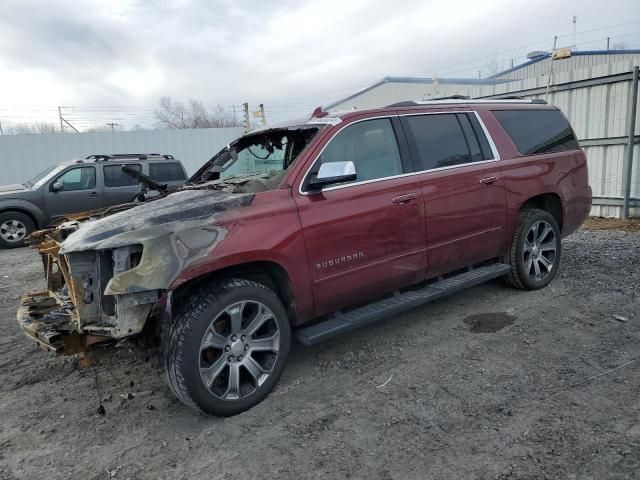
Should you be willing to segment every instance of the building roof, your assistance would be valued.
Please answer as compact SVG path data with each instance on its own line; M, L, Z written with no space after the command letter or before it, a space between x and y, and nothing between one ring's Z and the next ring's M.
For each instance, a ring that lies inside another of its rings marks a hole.
M472 86L493 85L510 82L514 80L499 78L502 76L530 65L546 59L550 57L552 53L548 53L531 59L521 64L493 75L484 79L462 78L447 78L445 77L436 79L423 77L400 77L387 76L369 86L341 99L324 106L324 110L329 110L342 103L346 102L382 85L388 83L411 84L433 84L437 83L443 85L451 84L456 85L468 85ZM640 54L640 49L627 49L623 50L604 50L572 51L571 56L598 55L609 55Z
M322 108L329 110L336 106L359 96L384 84L389 83L412 84L439 84L443 85L447 84L462 85L492 85L509 82L511 80L505 80L497 78L478 79L464 78L437 78L437 79L422 77L397 77L387 76L373 84L358 91L353 94L332 103Z
M570 56L604 55L612 55L635 54L640 54L640 49L623 49L619 50L600 50L578 51L572 51ZM521 64L508 69L491 76L487 79L499 80L499 77L521 69L538 62L550 58L551 54L552 53L548 52L543 55L533 58Z

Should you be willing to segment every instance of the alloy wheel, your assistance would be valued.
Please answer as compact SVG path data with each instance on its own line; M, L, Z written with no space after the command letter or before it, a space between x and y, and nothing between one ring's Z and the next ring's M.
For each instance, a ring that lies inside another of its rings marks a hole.
M540 281L550 274L554 266L556 260L557 244L558 239L552 226L547 221L538 221L533 224L527 233L525 239L523 252L525 271L528 276L534 280Z
M276 362L280 345L280 331L274 314L267 306L257 301L242 301L230 305L215 317L207 329L201 342L199 354L200 377L207 390L217 398L225 400L236 400L251 395L267 380Z
M7 242L15 243L23 240L26 235L27 231L26 227L23 223L18 220L7 220L0 225L0 237Z

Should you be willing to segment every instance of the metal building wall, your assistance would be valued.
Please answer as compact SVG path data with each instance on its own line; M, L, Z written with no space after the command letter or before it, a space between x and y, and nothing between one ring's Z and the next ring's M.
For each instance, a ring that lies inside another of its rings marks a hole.
M542 98L559 107L569 119L587 156L589 167L589 175L594 197L591 216L620 217L622 213L624 166L628 149L630 112L630 102L632 91L632 68L639 63L640 55L637 60L629 60L556 73L554 64L554 82L547 97L546 93L546 77L529 78L496 86L472 89L469 95L476 98L508 95L517 95L526 98ZM640 216L640 137L640 107L636 114L635 141L632 166L630 216Z
M631 61L637 64L640 62L640 53L624 53L621 51L613 51L615 52L604 54L578 54L563 60L558 60L554 62L553 70L557 73L568 72L601 65L608 65L612 63L627 62ZM513 80L518 80L543 76L547 77L549 70L549 65L551 61L548 57L544 59L510 69L503 73L498 73L494 78Z
M56 162L83 158L92 154L107 153L152 153L171 154L182 161L189 175L194 173L205 161L231 141L243 134L242 128L216 128L206 129L163 130L103 133L11 135L0 136L0 184L23 183Z

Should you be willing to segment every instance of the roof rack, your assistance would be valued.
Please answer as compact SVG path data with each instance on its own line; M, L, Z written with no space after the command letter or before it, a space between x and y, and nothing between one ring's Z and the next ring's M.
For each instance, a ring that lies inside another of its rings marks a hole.
M163 155L156 153L143 153L139 154L96 154L87 156L84 160L93 160L97 162L102 161L129 159L148 160L146 159L153 158L174 159L173 155L167 154Z
M512 97L490 98L477 99L459 98L460 96L454 96L452 97L444 97L441 99L437 99L422 101L403 101L388 105L385 107L403 107L427 105L446 104L471 104L494 103L539 104L548 104L544 99L525 99L521 97Z

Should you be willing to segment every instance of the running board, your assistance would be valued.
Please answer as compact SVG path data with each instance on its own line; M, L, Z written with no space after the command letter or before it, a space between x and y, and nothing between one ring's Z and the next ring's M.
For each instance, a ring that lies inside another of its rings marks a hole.
M488 266L478 268L428 285L420 289L396 294L392 297L374 302L347 312L338 312L329 319L313 325L299 329L296 333L297 341L305 345L314 345L330 338L356 329L360 327L438 299L501 276L505 274L510 270L510 266L500 263L496 263Z

